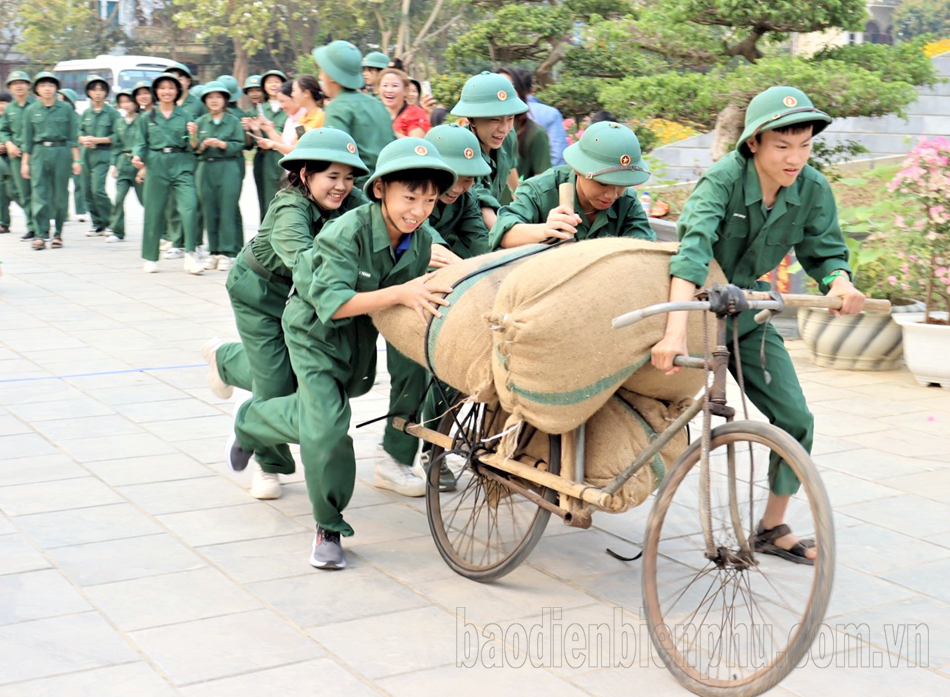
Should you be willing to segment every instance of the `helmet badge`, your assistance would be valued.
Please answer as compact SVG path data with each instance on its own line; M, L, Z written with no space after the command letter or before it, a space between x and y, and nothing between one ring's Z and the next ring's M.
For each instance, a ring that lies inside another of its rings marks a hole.
M474 150L471 148L466 148L463 154L466 159L472 159L474 156Z
M629 155L625 154L621 156L620 160L620 164L625 167L630 165L631 161L631 157Z
M420 156L424 156L428 154L428 152L427 148L421 145L420 145L415 148L414 153Z
M346 148L349 153L354 154L356 153L356 146L351 142L346 144Z
M504 90L499 90L497 94L497 98L501 101L505 101L508 99L508 95L506 91Z
M798 103L796 98L792 96L788 96L783 99L783 103L786 107L791 108L795 107Z

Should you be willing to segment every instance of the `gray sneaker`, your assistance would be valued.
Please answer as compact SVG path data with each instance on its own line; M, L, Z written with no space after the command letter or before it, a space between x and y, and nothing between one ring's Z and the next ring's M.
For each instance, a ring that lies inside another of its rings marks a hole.
M311 555L309 562L313 567L323 570L334 570L343 569L346 564L340 540L340 533L324 529L317 524Z
M233 431L232 432L226 444L226 460L232 471L237 472L243 471L247 466L254 452L248 452L241 448Z

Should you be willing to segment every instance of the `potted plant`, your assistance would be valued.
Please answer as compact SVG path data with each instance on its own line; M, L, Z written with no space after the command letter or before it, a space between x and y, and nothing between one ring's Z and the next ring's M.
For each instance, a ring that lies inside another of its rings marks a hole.
M900 249L896 256L901 266L889 279L893 284L907 287L919 294L925 305L924 313L905 315L901 322L906 362L917 381L923 385L938 384L950 388L950 255L950 139L939 137L922 142L914 148L891 183L891 190L911 197L916 201L921 215L915 220L901 219L896 227L894 241Z

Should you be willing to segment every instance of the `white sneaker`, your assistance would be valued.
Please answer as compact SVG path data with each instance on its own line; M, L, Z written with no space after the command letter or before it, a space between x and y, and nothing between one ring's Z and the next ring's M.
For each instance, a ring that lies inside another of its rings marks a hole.
M249 491L252 497L261 500L270 500L280 498L281 494L281 489L278 474L264 472L259 464L256 461L251 464L252 472L252 483Z
M218 256L217 270L220 271L228 272L231 268L233 264L233 259L229 257L222 255Z
M104 231L94 229L89 229L84 234L85 237L96 237L105 235Z
M109 234L105 239L105 243L115 243L124 241L124 239L119 237L114 234Z
M163 252L169 251L172 247L172 243L170 240L162 239L160 242L160 251Z
M185 249L172 247L163 253L163 258L168 259L182 259L185 255Z
M186 272L197 275L203 273L205 269L204 265L202 264L194 253L186 253L184 256L183 268Z
M202 348L202 355L210 368L207 374L207 383L209 388L215 396L221 399L230 399L233 394L234 388L222 380L217 367L216 356L217 350L226 342L219 337L214 337L206 342Z
M145 260L144 264L143 269L145 273L157 273L159 270L159 266L157 262Z
M396 461L381 445L377 445L374 461L375 467L374 486L394 491L408 497L419 497L425 495L426 489L425 481L416 475L410 467Z
M202 262L198 262L202 264L204 270L210 271L215 270L218 266L220 257L217 255L210 255Z

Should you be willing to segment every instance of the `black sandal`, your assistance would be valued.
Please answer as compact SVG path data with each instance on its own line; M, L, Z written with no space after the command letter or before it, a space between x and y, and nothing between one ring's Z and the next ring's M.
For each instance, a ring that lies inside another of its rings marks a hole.
M61 248L63 245L62 238L57 236L52 239L51 244L51 248Z
M752 537L753 548L756 553L773 555L794 563L813 566L815 560L806 556L807 549L816 547L814 540L810 539L802 539L789 549L782 548L774 544L775 540L792 533L790 529L785 523L770 529L765 529L760 521L756 529L756 534Z

